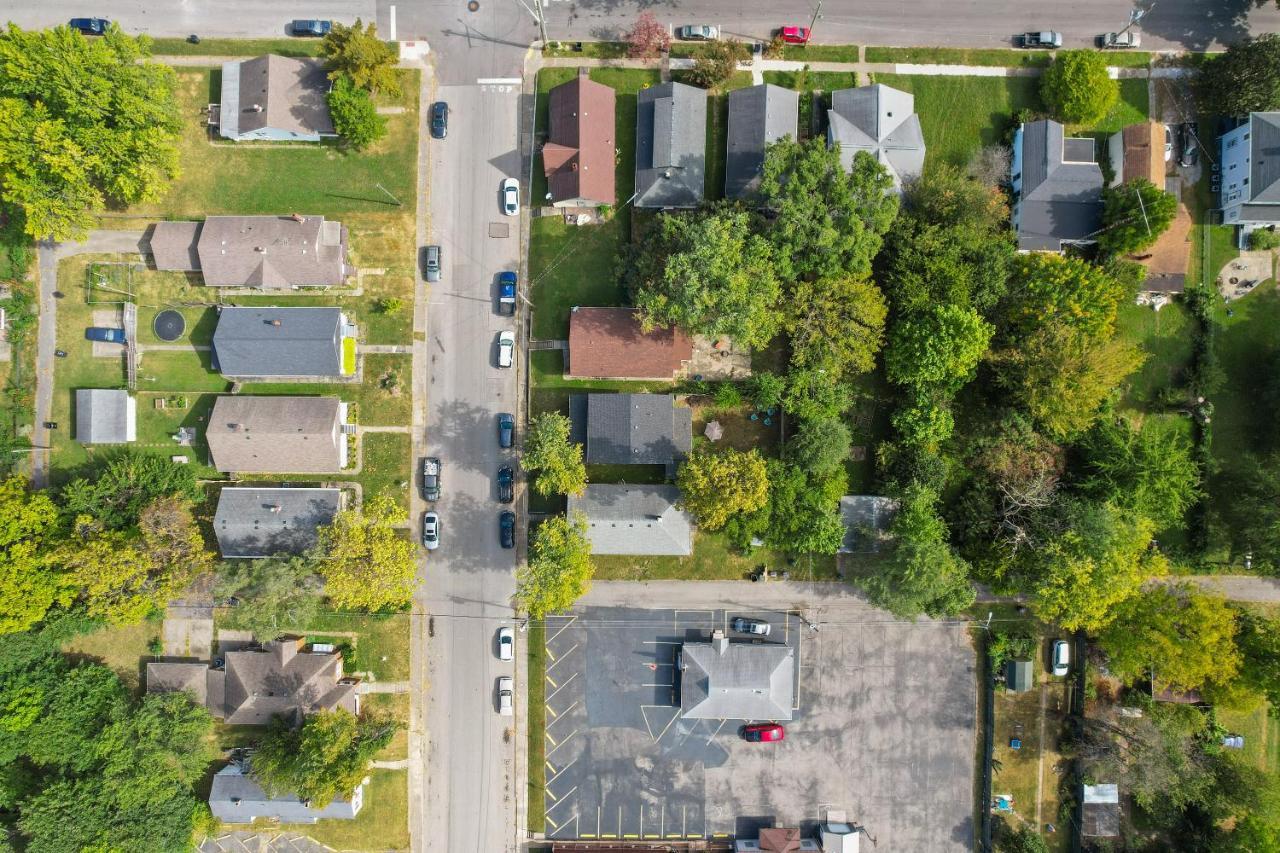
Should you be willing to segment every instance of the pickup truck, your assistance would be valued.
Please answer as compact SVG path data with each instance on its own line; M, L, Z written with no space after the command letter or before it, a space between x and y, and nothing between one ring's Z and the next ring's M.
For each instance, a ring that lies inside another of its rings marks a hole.
M1124 49L1140 47L1141 38L1139 33L1129 31L1121 33L1106 33L1098 37L1099 47L1103 49Z
M1025 49L1046 49L1059 48L1062 44L1062 35L1055 31L1041 31L1039 32L1028 32L1019 36L1017 40L1018 46Z
M517 292L517 277L515 272L505 271L499 274L498 309L499 315L510 316L515 315Z
M441 492L441 481L440 477L441 469L440 459L433 457L428 457L423 460L422 471L422 494L424 500L432 502L439 500Z
M85 333L86 340L111 343L122 344L126 343L125 331L123 329L102 327L87 327Z

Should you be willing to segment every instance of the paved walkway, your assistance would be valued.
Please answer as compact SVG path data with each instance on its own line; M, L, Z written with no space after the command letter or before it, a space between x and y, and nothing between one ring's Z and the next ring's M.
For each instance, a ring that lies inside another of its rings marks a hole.
M180 344L136 344L136 348L140 353L160 351L181 352L208 352L212 350L212 346L206 345Z
M1280 603L1280 578L1237 575L1195 575L1169 578L1170 582L1185 581L1199 585L1205 590L1219 593L1232 601L1252 603Z
M408 693L411 689L411 683L407 681L396 681L378 682L360 681L356 688L358 694L395 694Z
M409 759L400 759L402 760L386 761L376 760L371 762L370 766L374 769L397 770L403 770L409 767Z
M400 345L388 345L362 344L357 347L358 354L411 354L413 350L412 346Z
M360 426L360 430L365 433L396 433L407 434L412 432L412 428L408 426Z

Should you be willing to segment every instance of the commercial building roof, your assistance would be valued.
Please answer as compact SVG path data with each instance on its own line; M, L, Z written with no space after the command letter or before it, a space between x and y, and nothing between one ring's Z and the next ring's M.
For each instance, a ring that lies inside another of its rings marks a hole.
M764 720L784 721L792 719L796 670L794 649L788 645L769 643L732 643L722 635L707 642L682 644L681 716L692 719Z
M341 492L335 488L275 488L225 487L220 490L213 526L222 556L226 558L258 558L281 554L300 554L316 544L318 526L331 524L341 505Z
M568 496L568 510L570 515L580 511L587 518L587 533L592 553L610 555L663 555L686 556L692 553L693 525L691 517L677 506L680 496L678 488L671 486L590 484L581 497Z
M214 817L223 822L233 824L250 823L257 819L277 820L289 824L309 824L321 819L354 819L363 806L364 785L357 786L350 796L336 798L324 806L302 801L293 793L270 796L251 775L246 774L241 766L233 763L214 774L208 802Z
M828 112L829 121L828 144L839 148L842 162L846 169L851 169L855 154L860 151L868 152L890 172L896 188L901 188L902 181L918 176L923 171L926 148L919 117L914 113L914 95L880 84L859 87L832 92L832 106Z
M267 129L299 137L330 136L336 133L326 98L330 85L324 62L318 59L291 58L268 54L259 57L222 63L221 101L219 107L219 132L222 137L233 139Z
M693 356L693 345L689 336L675 327L656 328L648 332L642 331L639 311L631 308L593 307L574 307L571 312L569 326L569 345L565 373L569 378L671 380Z
M643 464L673 466L689 454L692 441L692 411L686 407L677 406L675 396L668 394L587 394L584 460L590 464Z
M77 389L75 394L76 412L76 440L82 444L118 444L136 441L136 400L125 390L97 389Z
M213 351L217 369L226 376L237 377L273 376L310 377L336 377L342 373L342 352L343 318L341 309L334 307L223 307L220 312L213 340Z
M639 91L637 98L636 160L636 194L634 205L640 208L688 208L698 206L704 199L707 94L705 90L678 83L670 82Z
M204 282L208 286L280 289L342 285L350 271L347 265L347 230L338 222L328 221L322 216L298 215L280 216L210 216L202 223L156 223L150 239L150 248L157 270L202 271Z
M1022 174L1014 180L1018 189L1015 201L1015 214L1019 249L1060 251L1064 242L1092 239L1101 226L1101 193L1103 186L1103 175L1097 163L1094 140L1066 138L1062 124L1048 119L1025 123L1020 130L1021 150L1018 154Z
M548 95L549 118L549 138L542 150L544 171L554 203L579 201L600 204L612 204L616 201L615 178L615 89L590 80L583 68L577 77L552 89Z
M215 468L222 472L283 473L329 473L341 470L346 454L346 439L340 428L345 408L336 397L316 397L225 395L218 398L210 415L206 438Z
M757 192L763 167L766 146L785 137L797 138L799 92L768 84L761 84L731 91L728 97L728 111L725 196L733 199L753 197Z

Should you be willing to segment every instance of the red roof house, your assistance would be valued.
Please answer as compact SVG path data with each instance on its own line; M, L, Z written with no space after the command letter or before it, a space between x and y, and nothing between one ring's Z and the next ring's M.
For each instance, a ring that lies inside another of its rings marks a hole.
M575 307L570 315L569 344L565 373L568 378L671 381L692 357L693 349L689 336L675 328L660 328L646 333L642 331L639 312L631 308Z
M615 203L615 92L613 88L590 80L584 73L574 79L553 88L549 94L549 137L542 150L543 165L553 205L561 207L586 207Z

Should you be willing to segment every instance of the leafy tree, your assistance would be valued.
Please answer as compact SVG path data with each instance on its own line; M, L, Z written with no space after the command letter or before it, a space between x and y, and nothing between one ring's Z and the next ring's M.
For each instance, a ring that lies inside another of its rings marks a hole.
M751 233L748 213L726 209L714 213L660 215L619 266L620 277L631 293L646 329L673 324L690 332L710 336L727 335L746 347L763 347L776 335L779 325L776 307L780 292L767 241Z
M350 509L339 512L331 525L319 527L315 556L328 596L336 606L374 611L406 606L412 598L416 577L415 546L401 535L394 525L403 520L403 512L391 496L380 495L365 500L363 509Z
M138 538L119 531L102 530L90 516L81 516L74 522L74 536L49 553L46 561L63 573L67 583L77 591L88 615L119 625L141 622L152 610L163 607L186 579L184 566L157 566ZM175 576L174 570L183 573Z
M1238 821L1230 831L1222 831L1215 840L1211 848L1212 853L1280 853L1280 827L1256 815L1246 815L1242 820Z
M827 474L843 467L844 462L849 458L849 450L852 443L852 433L846 424L839 418L824 418L816 420L802 422L795 436L786 447L786 456L788 460L807 472L817 475Z
M790 553L835 554L843 541L845 530L839 503L847 488L847 479L843 467L824 471L807 471L800 467L775 460L768 460L769 499L767 509L759 513L764 521L752 535L762 534L770 546Z
M1151 519L1162 529L1177 525L1199 495L1200 470L1193 458L1190 440L1182 433L1152 424L1138 430L1124 417L1102 418L1083 438L1080 447L1084 473L1082 488L1091 495Z
M169 576L174 587L182 586L188 580L212 569L214 555L205 548L204 540L189 506L185 501L174 497L164 497L156 500L144 508L139 518L142 550L147 554L159 570Z
M624 40L628 46L628 56L632 58L655 58L669 49L671 37L667 26L659 22L652 11L646 10L638 15L632 28L625 35Z
M786 376L787 388L783 399L784 409L791 415L801 420L817 420L825 418L838 417L849 410L853 400L853 389L838 377L829 374L823 369L793 369Z
M828 149L823 139L816 138L803 143L786 138L767 147L760 188L761 206L771 211L772 219L767 234L774 247L774 264L783 281L850 276L861 281L870 277L871 262L880 249L883 235L888 231L898 213L899 199L892 190L892 179L882 165L864 151L855 156L850 172L842 166L839 149Z
M1049 848L1043 837L1031 826L1023 825L1013 829L1001 820L999 824L1000 830L997 836L996 849L999 853L1050 853Z
M1068 123L1089 125L1098 123L1109 113L1119 99L1119 84L1109 76L1105 54L1092 50L1069 50L1058 52L1041 78L1040 89L1042 99L1055 118Z
M1260 456L1244 453L1235 465L1210 481L1212 498L1208 503L1218 524L1229 538L1233 556L1251 555L1253 565L1274 570L1280 566L1280 454L1272 453Z
M568 417L558 412L543 412L533 418L525 440L523 465L526 470L535 474L534 487L540 495L547 496L553 494L581 495L587 484L587 478L582 447L570 439L571 423Z
M322 586L315 564L303 557L278 556L259 560L241 560L221 563L214 587L214 597L223 600L235 597L239 602L219 616L230 627L249 631L258 639L271 639L289 630L300 630L310 625L322 602Z
M798 369L823 369L835 377L869 372L875 365L875 356L884 344L884 325L889 306L874 282L846 277L796 282L789 292L784 326L790 337L792 367Z
M729 80L736 73L738 61L749 58L743 45L733 40L721 40L717 39L701 46L695 57L693 68L686 72L686 81L693 85L711 89L715 89Z
M1151 246L1170 226L1177 211L1177 201L1173 195L1157 187L1145 178L1134 178L1118 186L1105 188L1103 192L1103 229L1097 238L1099 248L1105 253L1120 254L1136 252Z
M97 462L82 476L70 481L60 492L60 504L66 517L72 519L80 515L88 515L105 527L111 529L130 528L137 523L144 508L158 498L174 497L198 504L204 497L191 466L174 464L166 457L134 449L112 452L103 461Z
M104 726L123 715L127 710L128 696L118 677L107 667L95 664L88 664L61 671L60 677L37 695L44 701L37 703L38 715L22 730L23 752L35 764L68 772L85 772L97 762L95 743Z
M684 507L696 518L700 527L709 530L719 530L733 514L754 512L764 507L768 499L769 484L765 462L756 449L747 452L726 449L714 452L703 450L695 451L679 469L676 480Z
M887 246L879 261L885 269L880 277L897 313L910 313L941 304L972 307L987 315L1003 294L1015 252L1010 230L1003 227L997 230L985 225L955 224L937 224L921 221L914 213L902 217L889 236Z
M1266 698L1270 705L1280 707L1280 621L1250 610L1242 610L1238 615L1239 632L1236 640L1241 653L1240 681L1247 689Z
M922 448L935 453L942 443L951 437L954 430L954 418L945 394L924 389L907 393L902 403L892 414L891 421L905 444L913 448Z
M1252 112L1264 112L1280 108L1280 36L1274 33L1267 33L1254 38L1233 42L1225 52L1204 65L1196 81L1196 92L1203 109L1208 113L1227 116L1244 116Z
M586 519L579 514L575 517L555 516L539 524L533 537L527 564L517 568L515 602L518 610L527 613L532 619L540 619L548 614L566 610L589 589L594 570L590 558L590 542L586 536Z
M939 386L954 391L971 378L990 341L994 329L972 309L953 305L939 304L908 316L892 330L885 363L887 376L894 382L919 388L928 385Z
M1009 217L1008 203L1003 194L992 186L973 179L954 166L947 164L940 164L904 186L904 212L919 223L950 228L975 229L994 236L1005 233ZM1006 159L1009 151L1003 148Z
M781 404L786 388L786 380L774 373L762 370L755 371L747 381L747 391L749 399L757 408L766 409L772 408Z
M1265 229L1257 229L1249 233L1249 248L1255 251L1272 250L1280 247L1280 233L1273 230Z
M267 792L277 795L292 793L304 800L310 800L314 808L324 808L336 797L350 795L361 781L375 755L390 742L399 727L397 722L386 716L368 714L358 717L343 709L311 713L297 729L281 717L274 717L251 759L250 771Z
M377 113L377 109L368 91L357 86L349 75L343 74L335 79L333 86L326 97L335 130L348 146L360 150L385 137L387 130L385 119Z
M1012 280L1002 307L1002 330L1014 338L1046 327L1067 326L1095 338L1107 337L1113 332L1118 305L1126 296L1123 286L1104 269L1077 258L1045 253L1028 253L1017 257L1012 264Z
M62 580L42 561L41 552L54 530L58 515L57 508L46 492L28 492L27 482L21 477L11 477L0 482L0 635L27 630L40 621L54 604L64 599L66 592Z
M346 77L357 86L374 93L381 92L398 97L401 91L396 69L399 51L389 43L378 38L375 24L371 22L366 25L358 17L352 26L335 21L321 43L320 51L328 66L330 79L336 81Z

